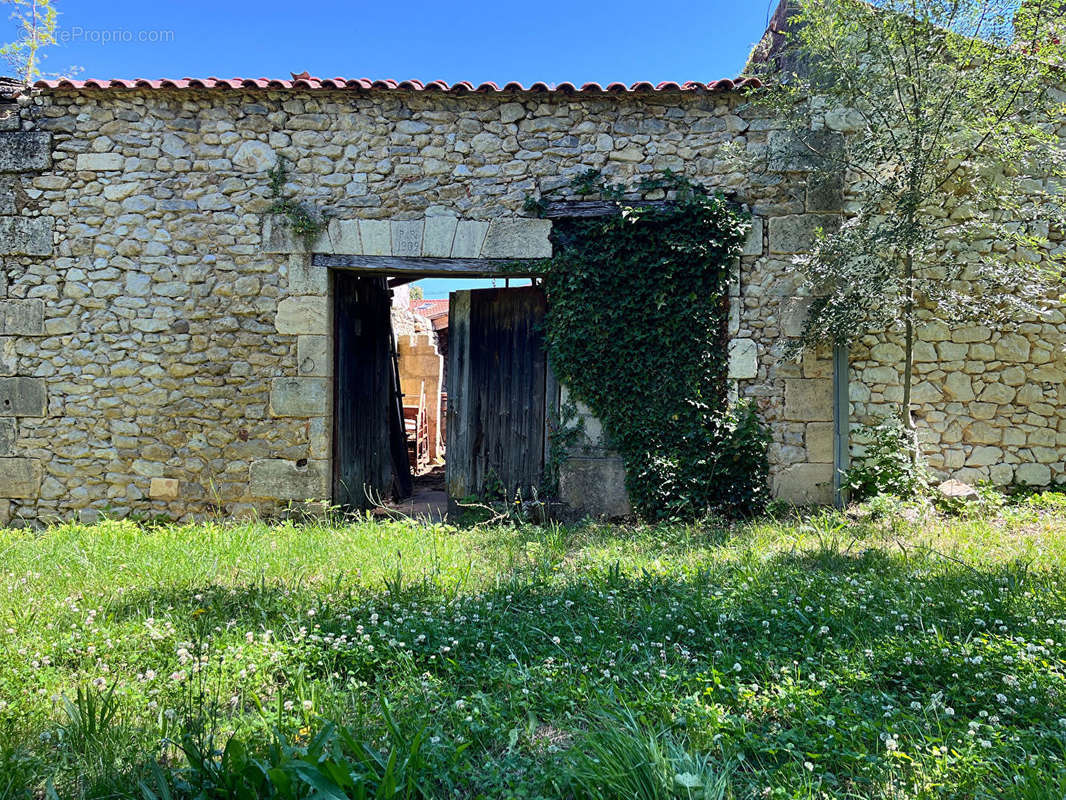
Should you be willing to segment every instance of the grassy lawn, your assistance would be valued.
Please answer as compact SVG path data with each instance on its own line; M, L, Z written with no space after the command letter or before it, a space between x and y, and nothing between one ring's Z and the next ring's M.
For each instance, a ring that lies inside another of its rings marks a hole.
M0 534L0 797L231 797L698 798L1062 798L1066 791L1066 509L1060 497L1048 496L950 519L888 512L859 520L834 514L733 526L699 526L457 529L400 523L144 526L125 521ZM309 786L330 770L342 792ZM216 756L233 737L223 763Z

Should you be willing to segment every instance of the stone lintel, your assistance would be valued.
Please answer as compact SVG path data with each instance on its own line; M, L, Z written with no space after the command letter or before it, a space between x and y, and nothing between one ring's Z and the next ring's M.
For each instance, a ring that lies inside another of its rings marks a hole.
M549 236L552 224L550 220L518 217L504 217L489 221L460 219L452 214L439 214L421 219L407 220L370 219L354 220L330 220L326 229L313 245L310 251L330 255L394 256L402 258L535 259L550 257L552 252ZM267 253L291 254L308 252L303 242L293 236L285 218L269 214L264 220L262 234L263 249ZM758 249L751 254L762 253L762 223L759 219L753 227L753 239L758 238Z
M552 249L549 237L551 230L551 221L543 219L507 218L500 218L491 220L482 250L481 258L547 258L552 256Z

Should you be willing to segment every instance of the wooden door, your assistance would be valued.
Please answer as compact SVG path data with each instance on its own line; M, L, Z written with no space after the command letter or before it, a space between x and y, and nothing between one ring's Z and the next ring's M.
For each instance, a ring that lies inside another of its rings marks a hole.
M334 387L334 460L333 491L334 503L346 509L365 509L376 504L404 498L411 494L411 475L408 461L391 322L391 297L384 277L364 277L338 270L333 276L334 298L335 378Z
M546 301L542 289L528 287L452 292L449 310L449 347L446 478L450 501L504 494L509 501L519 492L526 500L541 483L545 464L548 375L543 329Z

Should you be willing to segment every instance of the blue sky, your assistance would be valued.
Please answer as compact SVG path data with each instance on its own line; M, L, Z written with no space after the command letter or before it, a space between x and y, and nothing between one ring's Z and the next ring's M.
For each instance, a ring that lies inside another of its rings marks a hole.
M156 0L54 0L65 42L51 51L44 69L61 72L73 64L83 68L80 78L282 76L306 70L318 76L405 78L486 81L560 81L710 80L737 75L778 0L617 2L512 2L508 0L453 2L301 2L270 0ZM4 19L3 42L13 38L13 25ZM131 41L113 41L129 35Z
M156 0L53 0L59 13L60 45L49 50L42 70L61 74L79 66L78 78L287 77L290 72L310 71L311 75L481 82L563 82L705 81L737 76L778 0L615 1L521 2L479 0L452 2L280 2L276 0ZM0 42L10 41L16 34L5 13L0 22ZM426 287L426 296L443 296L448 284L436 280ZM10 8L0 2L0 13Z

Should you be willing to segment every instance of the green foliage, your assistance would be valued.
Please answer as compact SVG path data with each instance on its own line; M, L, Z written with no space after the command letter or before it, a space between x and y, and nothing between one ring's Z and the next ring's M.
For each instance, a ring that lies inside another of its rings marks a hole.
M555 255L543 265L542 276L549 302L546 335L554 370L577 398L588 404L625 460L629 493L636 509L647 518L692 517L712 511L732 515L756 513L767 502L768 436L748 403L730 408L727 399L727 353L728 281L748 228L748 221L723 199L668 172L662 179L642 181L639 191L670 191L675 201L670 206L624 205L622 187L602 185L598 173L588 172L576 178L572 186L581 196L596 192L620 204L618 215L558 221L554 227Z
M590 731L575 748L566 774L575 800L725 800L732 797L729 769L719 768L710 758L692 754L668 731L656 734L641 726L628 708L614 713L602 713L590 720Z
M10 18L19 30L20 36L14 41L0 46L0 57L7 61L16 75L28 84L41 76L40 62L44 56L39 52L43 47L56 45L57 13L51 0L2 0L13 6Z
M288 178L288 167L285 157L279 157L275 166L268 171L270 196L273 202L269 209L270 213L283 216L287 221L292 231L303 243L308 250L312 249L314 243L327 225L328 221L325 217L293 199L285 196L284 191Z
M450 765L428 763L423 752L425 728L409 737L400 732L386 705L382 706L391 744L386 752L359 740L350 729L327 722L303 743L291 740L276 729L268 743L232 737L218 750L209 736L206 746L196 736L185 734L179 746L187 761L184 766L169 769L156 762L140 785L143 800L259 800L264 797L279 800L303 800L307 798L351 798L355 800L428 800L435 796L430 788L433 770ZM453 756L457 758L465 748L457 748Z
M1066 783L1066 640L1066 510L1058 496L1042 495L984 516L948 518L929 512L898 528L833 512L720 526L672 523L626 526L456 528L364 519L354 524L201 524L146 527L119 521L36 530L0 530L0 651L12 657L0 659L0 798L78 800L240 797L249 785L265 798L314 797L313 782L327 777L349 797L412 790L435 798L575 800L571 770L582 763L589 794L606 796L649 762L670 764L673 791L726 785L736 799L990 800L1047 796ZM582 760L596 749L621 755L601 765ZM595 787L590 769L617 776ZM897 503L896 518L919 510Z
M898 419L890 418L862 428L855 437L856 443L862 445L863 453L855 458L842 479L852 501L862 501L878 495L888 495L903 499L913 499L924 493L929 487L930 475L913 432L906 430Z

